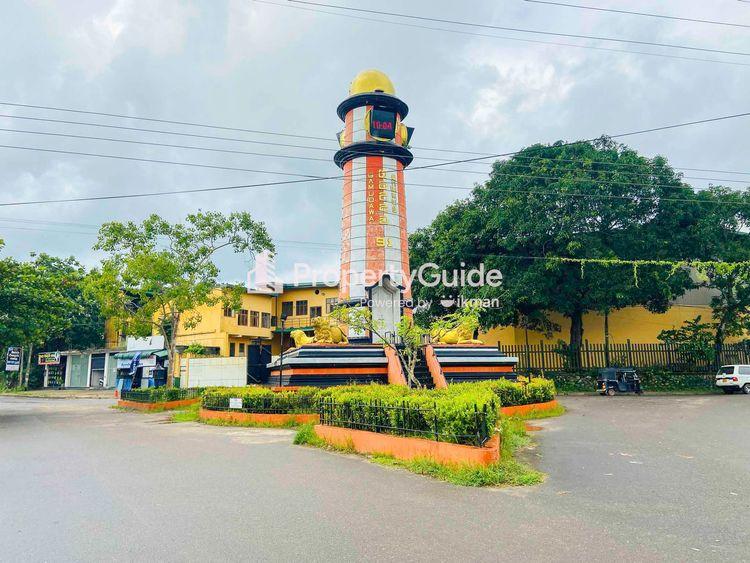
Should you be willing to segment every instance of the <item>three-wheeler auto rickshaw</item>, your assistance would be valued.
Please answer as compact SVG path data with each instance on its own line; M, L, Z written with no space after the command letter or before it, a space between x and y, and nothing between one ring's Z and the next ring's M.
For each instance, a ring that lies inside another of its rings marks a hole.
M604 395L613 396L618 393L634 393L639 395L643 393L639 376L633 368L604 368L599 370L597 381L597 390L600 395Z

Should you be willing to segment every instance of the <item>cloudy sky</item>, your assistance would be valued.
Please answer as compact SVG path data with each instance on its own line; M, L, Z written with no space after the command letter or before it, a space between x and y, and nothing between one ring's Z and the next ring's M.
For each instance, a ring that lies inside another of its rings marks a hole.
M407 123L414 128L415 165L473 156L453 151L502 154L532 143L579 139L750 111L750 56L494 30L293 4L280 0L241 0L192 2L136 0L93 1L5 0L0 25L0 102L48 106L265 131L273 135L0 105L0 203L8 202L259 183L339 173L331 159L341 124L334 111L359 70L378 67L392 78L399 96L411 106ZM267 224L278 245L278 271L288 272L295 261L314 261L322 267L338 267L341 184L334 181L189 195L0 208L0 236L6 243L4 254L22 258L35 251L74 256L91 266L100 258L91 249L98 223L110 220L140 220L154 212L176 222L193 210L248 211ZM750 53L750 29L586 10L518 0L376 2L342 0L339 5L501 26ZM664 154L675 167L719 170L729 172L684 172L697 187L717 182L740 188L748 178L749 117L629 138L626 142L648 156ZM559 0L567 3L750 24L750 3L733 0L667 0L663 1ZM426 225L448 203L467 194L462 190L408 186L409 230ZM475 163L407 174L408 183L466 187L482 180L490 165ZM220 255L224 279L242 279L249 263L248 256ZM159 163L38 151L31 148L166 161ZM34 134L29 131L136 141L132 143ZM172 134L91 126L82 122L168 131ZM149 145L144 142L238 151L243 154Z

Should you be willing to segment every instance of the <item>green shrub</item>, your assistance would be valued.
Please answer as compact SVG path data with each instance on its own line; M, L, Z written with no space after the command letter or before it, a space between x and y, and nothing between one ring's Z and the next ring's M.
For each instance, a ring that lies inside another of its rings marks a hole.
M216 387L208 389L203 393L202 406L209 409L224 410L229 408L229 398L242 398L242 412L271 413L285 414L290 413L306 413L317 412L316 388L301 388L297 391L289 391L275 392L268 388L257 386L249 386L245 387L225 388Z
M504 379L487 381L470 384L457 384L460 385L474 385L486 387L499 397L501 405L504 407L546 402L554 400L556 393L555 382L549 379L539 378L532 378L528 384L521 381L516 382Z
M478 445L491 436L497 423L499 402L495 394L485 387L470 384L451 386L446 389L411 389L401 386L371 384L366 386L345 386L322 389L317 396L323 404L323 423L401 435L409 435L432 439L438 438L443 441Z
M138 389L122 392L122 396L123 400L127 400L146 403L153 403L184 400L199 397L204 390L201 388L175 388L159 387L153 388Z

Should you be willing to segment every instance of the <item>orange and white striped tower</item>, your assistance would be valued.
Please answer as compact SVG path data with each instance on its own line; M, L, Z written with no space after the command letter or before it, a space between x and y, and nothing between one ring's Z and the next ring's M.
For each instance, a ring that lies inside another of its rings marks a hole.
M351 84L348 97L338 105L337 112L345 126L338 136L340 147L333 159L343 171L343 188L340 302L349 303L372 298L371 290L385 281L399 287L401 297L406 300L410 299L405 190L403 172L414 158L408 147L413 130L402 123L408 112L408 106L396 96L393 84L385 74L376 70L367 70L358 74ZM386 315L387 325L392 324L392 315Z

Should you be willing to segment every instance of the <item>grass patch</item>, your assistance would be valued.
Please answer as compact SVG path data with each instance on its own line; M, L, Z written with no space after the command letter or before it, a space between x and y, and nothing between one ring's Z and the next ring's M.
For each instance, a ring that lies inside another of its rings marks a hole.
M222 419L207 419L198 421L208 425L215 426L243 427L262 428L282 428L295 429L299 427L299 424L293 420L289 420L283 424L279 424L248 421L244 422L229 421Z
M417 474L424 475L444 481L463 486L483 487L490 486L526 486L539 484L543 481L544 475L528 466L513 459L505 459L497 463L487 466L463 464L448 465L438 463L429 459L421 458L408 461L398 460L390 456L380 455L374 455L369 458L376 463L383 465L402 468Z
M512 455L519 449L527 446L532 442L525 429L525 422L519 418L502 418L500 425L502 436L501 461L488 466L468 464L442 464L426 458L420 458L408 461L400 460L388 455L376 454L365 456L370 460L381 465L400 468L422 475L463 486L483 487L490 486L526 486L540 484L544 479L544 474L523 463L515 460ZM340 452L354 453L353 447L336 447L327 443L316 434L312 424L305 424L300 427L294 439L295 444L312 446Z
M521 420L536 420L555 417L563 415L567 410L562 405L558 405L554 408L545 410L532 410L524 414L514 415L509 418L517 418Z
M109 408L125 412L144 414L156 414L164 412L166 410L162 407L156 408L148 410L144 410L125 406L115 405L109 406Z
M199 412L200 404L195 404L187 407L187 408L175 411L171 416L170 421L175 423L188 422L195 422L199 421Z

